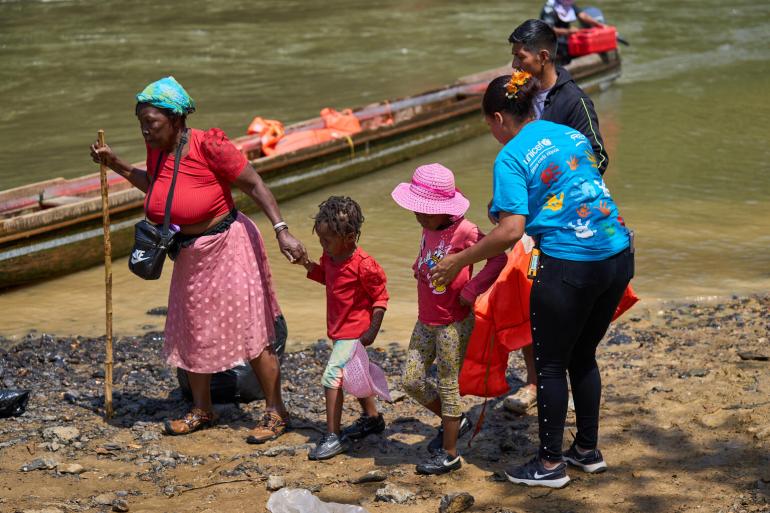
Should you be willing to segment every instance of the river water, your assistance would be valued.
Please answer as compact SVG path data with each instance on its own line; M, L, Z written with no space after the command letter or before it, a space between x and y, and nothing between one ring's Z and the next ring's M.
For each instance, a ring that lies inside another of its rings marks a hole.
M413 94L504 63L509 57L508 35L519 21L538 14L539 2L465 1L245 1L16 1L0 2L0 189L57 176L72 177L95 171L86 151L98 128L106 130L108 142L129 161L143 160L143 145L133 113L133 95L150 81L172 73L196 99L199 110L189 120L196 127L220 126L232 136L241 135L254 114L290 122L312 117L324 106L339 108ZM750 293L770 289L770 152L766 124L770 116L767 88L770 78L770 3L745 0L684 2L604 0L600 6L632 46L623 49L623 77L608 90L594 96L611 162L605 178L626 220L637 231L637 290L646 301ZM361 202L366 219L360 244L381 262L388 274L391 298L383 340L404 342L416 317L416 291L410 268L421 234L413 215L395 206L388 192L422 163L439 161L456 171L458 184L471 199L470 219L489 229L483 210L490 193L490 168L499 145L488 135L281 204L292 230L317 258L321 250L309 230L316 205L331 194L347 194ZM18 336L34 328L55 334L103 334L103 269L97 268L0 295L0 335ZM310 341L325 335L323 288L305 279L301 268L289 265L267 240L277 289L293 341ZM114 262L114 320L118 335L162 327L162 318L144 315L148 308L165 305L170 267L159 282L142 282L128 273L125 258ZM271 227L259 216L254 217L270 240Z

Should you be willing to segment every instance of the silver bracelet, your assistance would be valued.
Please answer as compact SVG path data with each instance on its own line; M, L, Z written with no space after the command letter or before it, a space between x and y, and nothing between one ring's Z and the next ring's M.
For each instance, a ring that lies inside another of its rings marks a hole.
M284 229L288 229L288 226L286 222L282 221L279 222L273 225L274 231L277 233L282 230Z

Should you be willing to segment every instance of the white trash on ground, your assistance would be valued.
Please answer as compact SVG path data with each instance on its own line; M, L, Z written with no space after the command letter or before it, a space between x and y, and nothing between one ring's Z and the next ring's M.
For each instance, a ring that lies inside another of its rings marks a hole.
M267 504L267 509L272 513L368 513L367 510L359 506L323 502L306 489L300 489L284 488L273 493L269 498Z

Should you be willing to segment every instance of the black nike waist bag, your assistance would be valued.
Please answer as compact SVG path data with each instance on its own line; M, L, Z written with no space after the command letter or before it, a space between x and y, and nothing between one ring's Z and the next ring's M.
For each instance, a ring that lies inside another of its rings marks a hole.
M145 280L155 280L160 277L164 263L170 247L173 243L176 232L170 230L171 209L175 183L177 176L182 149L187 141L187 135L185 131L176 150L173 175L166 203L164 221L162 225L153 224L146 219L139 221L135 226L135 241L129 261L129 268L131 272ZM161 152L156 167L154 178L150 183L148 193L148 202L153 190L153 186L159 175L164 154Z

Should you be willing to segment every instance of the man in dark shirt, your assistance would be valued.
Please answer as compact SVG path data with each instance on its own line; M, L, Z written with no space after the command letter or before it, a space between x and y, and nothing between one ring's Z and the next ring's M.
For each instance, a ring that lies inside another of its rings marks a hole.
M577 130L587 137L595 154L599 170L604 175L609 161L600 132L598 119L593 103L586 93L576 84L567 70L556 66L553 59L557 45L555 32L549 25L540 20L530 19L518 26L509 37L509 41L512 45L513 67L527 71L537 78L540 83L540 92L536 99L536 114L537 118L565 125Z

